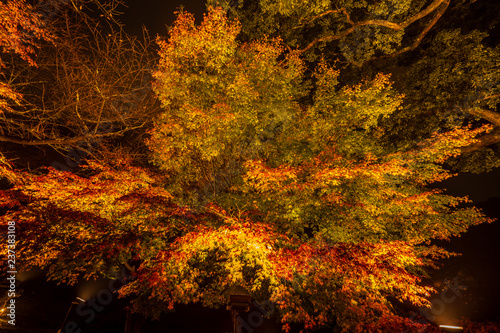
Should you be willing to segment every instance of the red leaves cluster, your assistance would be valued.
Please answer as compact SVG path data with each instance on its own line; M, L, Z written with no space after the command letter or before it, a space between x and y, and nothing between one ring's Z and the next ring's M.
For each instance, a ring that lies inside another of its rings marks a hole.
M19 55L32 66L37 66L34 57L36 45L39 40L43 40L50 41L53 37L49 32L44 29L44 25L39 15L33 11L33 7L24 0L11 0L0 2L0 48L3 53L13 52ZM13 87L4 82L0 82L0 114L12 111L10 103L19 104L22 99L22 95L15 91ZM0 55L0 75L3 70L5 65ZM0 160L2 155L0 153Z
M34 42L38 39L51 40L53 37L44 28L40 15L33 11L33 7L24 0L10 0L5 2L0 2L0 47L3 52L12 51L18 54L32 65L35 65L33 58L35 51ZM0 58L0 67L4 66Z

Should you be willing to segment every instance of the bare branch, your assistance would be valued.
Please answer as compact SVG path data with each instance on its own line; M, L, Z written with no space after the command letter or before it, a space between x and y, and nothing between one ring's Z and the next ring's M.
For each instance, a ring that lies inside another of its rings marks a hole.
M12 138L4 136L0 136L0 141L5 142L13 143L23 145L30 145L34 146L41 145L71 145L80 142L86 141L90 141L94 140L99 137L106 137L117 136L122 133L114 132L113 133L109 133L95 134L82 136L71 138L48 139L36 140L25 140Z

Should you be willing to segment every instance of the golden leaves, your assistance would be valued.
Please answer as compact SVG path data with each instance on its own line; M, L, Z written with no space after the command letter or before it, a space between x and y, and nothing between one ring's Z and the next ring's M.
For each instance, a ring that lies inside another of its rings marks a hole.
M245 163L245 166L248 170L245 176L244 180L258 191L262 192L282 187L286 181L297 179L297 171L289 166L283 165L276 168L272 168L266 167L263 161L255 160L250 160Z
M210 191L211 196L217 195L219 187L230 188L237 179L234 174L241 166L241 162L248 157L263 154L270 142L266 142L279 127L291 120L296 104L293 99L297 92L297 81L301 79L303 63L296 54L289 54L285 60L278 60L283 51L280 40L265 40L244 44L238 43L235 38L239 31L239 24L226 18L221 9L210 9L204 20L198 27L191 15L181 13L167 41L160 41L160 65L155 75L156 81L155 90L164 108L164 113L156 119L154 128L150 131L151 137L147 142L154 162L162 169L172 174L178 184L177 191L192 183L202 192Z
M49 41L53 39L52 35L44 29L42 20L40 19L40 15L33 11L33 7L24 0L12 0L0 3L0 46L3 51L13 51L20 55L23 59L27 61L32 65L37 66L32 57L35 50L33 43L35 39L43 39ZM0 68L4 66L0 58Z

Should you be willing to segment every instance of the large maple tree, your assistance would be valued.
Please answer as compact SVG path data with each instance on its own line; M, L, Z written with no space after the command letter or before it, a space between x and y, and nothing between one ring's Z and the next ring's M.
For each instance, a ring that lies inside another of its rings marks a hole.
M150 165L123 158L107 165L90 160L77 174L49 169L37 174L15 170L6 162L0 170L13 186L0 192L5 213L0 221L17 220L20 258L25 267L39 266L45 269L49 278L73 285L80 277L110 276L117 267L126 266L135 279L120 289L121 296L131 296L131 310L155 317L181 303L200 302L207 307L223 307L231 290L243 286L255 300L272 300L286 332L292 323L302 323L305 330L333 324L345 331L368 331L396 318L392 304L396 299L425 307L431 288L419 284L426 266L432 266L436 259L451 255L443 249L429 245L431 240L461 235L469 226L490 221L478 209L459 205L468 199L449 196L428 186L451 176L442 163L457 155L491 127L458 127L418 142L418 147L402 148L385 140L383 121L399 110L405 98L392 87L389 76L381 74L352 86L338 86L339 71L322 60L310 73L299 53L286 49L280 39L262 39L244 43L238 40L241 25L220 9L210 9L200 26L189 13L180 12L168 39L158 38L160 61L154 75L154 89L163 108L149 132ZM400 327L418 324L398 320Z

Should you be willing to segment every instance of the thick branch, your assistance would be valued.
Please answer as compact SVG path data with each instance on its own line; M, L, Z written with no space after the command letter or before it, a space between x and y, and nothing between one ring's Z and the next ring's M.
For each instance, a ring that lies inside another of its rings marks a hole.
M380 57L378 58L383 58L394 57L403 53L416 49L421 42L427 34L438 21L444 13L446 10L449 4L449 0L446 0L445 3L446 5L441 8L438 12L436 16L431 20L424 30L423 30L412 44L392 54ZM373 57L372 59L369 60L373 60Z
M493 95L487 96L483 98L484 100L489 99L491 99L500 97L500 94L497 94Z
M434 11L443 3L445 3L447 8L449 4L449 0L436 0L424 10L415 15L407 20L401 24L403 26L401 27L406 27L411 24L430 14Z
M316 19L327 14L338 13L342 12L346 17L352 26L340 34L327 36L318 38L312 41L303 49L298 52L302 53L308 50L316 44L322 42L336 40L340 39L352 33L357 28L362 26L373 25L386 27L393 30L400 30L405 28L411 24L432 13L444 3L446 5L441 8L433 19L419 35L416 41L411 45L393 55L404 53L404 52L415 49L420 43L425 36L444 13L449 4L450 0L436 0L424 10L411 17L402 23L397 23L385 20L380 20L376 19L363 21L355 23L351 21L349 16L345 9L335 10L328 11L312 18L311 22Z
M500 128L495 128L493 131L487 134L480 137L477 142L473 144L466 147L463 147L461 150L462 153L468 153L497 143L500 142Z
M135 268L130 265L126 260L124 263L123 263L126 268L132 273L135 273Z
M0 136L0 141L4 142L8 142L23 145L69 145L84 141L92 140L98 137L102 137L119 135L121 134L116 132L114 133L109 133L97 134L81 136L73 138L69 138L38 140L22 140L8 137L4 136Z
M495 112L487 109L479 108L472 108L466 111L468 112L468 113L475 116L482 118L492 123L495 127L499 127L500 129L500 113Z
M298 52L301 53L305 52L316 44L320 42L331 41L340 39L348 35L353 32L356 28L358 26L352 26L352 27L348 29L342 33L338 35L327 36L319 38L316 39L311 42L303 49Z
M465 153L471 152L484 147L500 142L500 114L496 112L487 109L477 108L474 108L467 110L468 113L486 120L492 123L496 127L493 131L478 138L477 142L469 146L462 148L462 152Z

